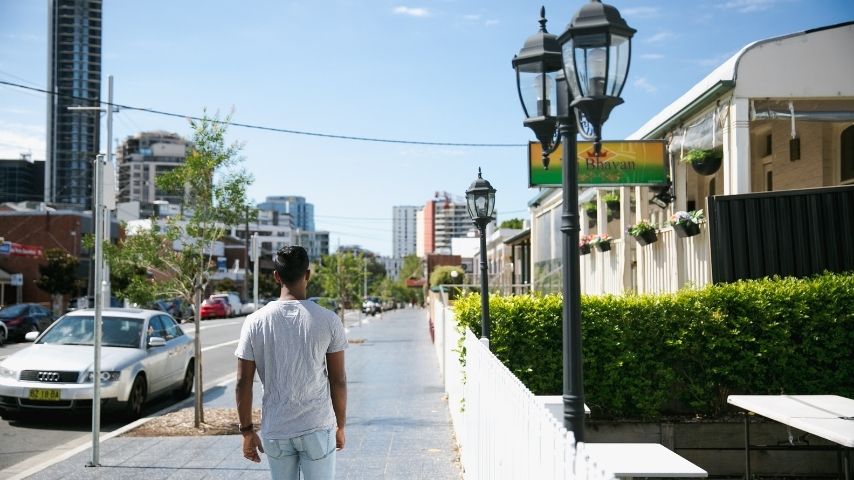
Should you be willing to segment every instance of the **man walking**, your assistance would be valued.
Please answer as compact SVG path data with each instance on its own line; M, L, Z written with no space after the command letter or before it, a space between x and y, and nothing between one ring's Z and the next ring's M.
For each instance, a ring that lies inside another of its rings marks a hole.
M267 455L273 479L298 480L301 470L305 480L334 479L336 450L344 449L347 393L344 352L347 342L342 322L336 314L306 299L306 289L310 276L308 255L303 247L286 245L274 255L274 278L281 286L281 297L248 316L244 323L235 354L238 358L236 397L244 458L260 463L259 451ZM256 434L252 421L252 386L256 368L263 386L261 438Z

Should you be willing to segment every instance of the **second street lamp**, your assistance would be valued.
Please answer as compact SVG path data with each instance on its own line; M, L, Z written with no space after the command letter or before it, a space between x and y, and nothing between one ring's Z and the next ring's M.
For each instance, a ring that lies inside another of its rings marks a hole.
M594 150L598 157L601 147L601 130L612 109L623 102L619 97L628 73L632 37L635 31L629 27L614 7L592 0L578 11L564 33L559 38L547 32L544 7L540 11L540 31L528 38L512 62L517 76L517 89L525 116L524 126L530 127L542 145L544 167L548 167L549 156L562 143L562 168L563 210L561 219L562 243L562 281L563 305L562 318L564 427L573 433L576 442L584 442L584 408L580 300L580 267L578 242L580 229L578 206L577 137L578 130L576 110L592 125L595 137Z
M479 168L477 178L466 191L467 207L469 215L479 231L480 238L481 300L481 339L486 341L488 346L490 331L488 285L488 273L486 253L486 227L493 219L496 191L487 180L483 179Z

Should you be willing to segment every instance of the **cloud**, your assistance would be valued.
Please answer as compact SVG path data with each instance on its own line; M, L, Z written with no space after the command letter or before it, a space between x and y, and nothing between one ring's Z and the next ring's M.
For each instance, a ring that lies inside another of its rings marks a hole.
M645 6L639 6L637 7L633 7L622 9L621 13L623 17L650 18L655 18L660 15L660 11L659 7Z
M32 152L34 159L44 159L46 150L45 141L45 127L33 125L0 122L0 158L10 158L15 159L19 158L21 153L27 153Z
M720 8L734 10L741 13L746 13L763 11L773 7L777 0L729 0L718 7Z
M654 93L657 91L657 87L652 84L644 77L638 77L634 80L633 85L643 90L648 93Z
M661 43L670 39L674 38L676 36L671 32L666 31L662 31L652 35L644 40L647 43L655 44L656 43Z
M649 53L647 54L642 54L641 53L640 58L647 60L660 60L664 58L664 54L654 53Z
M495 19L490 19L485 22L485 26L489 27L492 26L498 25L500 22L499 20Z
M477 14L466 14L468 15L464 15L463 17L465 20L476 21L480 20L482 17L481 15Z
M428 17L430 14L426 8L418 7L397 6L393 10L394 14L410 16L415 17Z

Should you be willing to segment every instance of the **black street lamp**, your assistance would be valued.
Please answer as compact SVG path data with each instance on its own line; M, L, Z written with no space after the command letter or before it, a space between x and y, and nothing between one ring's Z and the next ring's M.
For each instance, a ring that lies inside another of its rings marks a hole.
M496 191L487 180L483 179L479 168L477 178L466 191L467 207L469 214L479 231L480 237L481 296L481 339L489 340L490 333L488 287L488 272L486 246L486 227L493 219Z
M517 88L525 116L524 126L530 127L542 145L544 167L548 168L548 156L563 142L562 163L563 212L561 221L563 266L562 275L564 299L562 317L564 427L573 433L577 442L584 441L584 407L580 302L579 257L578 241L580 229L578 207L577 149L576 140L578 130L576 110L591 124L595 136L594 151L598 156L601 146L601 128L613 108L624 101L619 97L628 74L631 52L631 39L635 31L627 25L617 9L598 0L592 0L576 13L565 32L558 37L546 31L545 9L541 8L540 31L528 38L513 63L517 76Z

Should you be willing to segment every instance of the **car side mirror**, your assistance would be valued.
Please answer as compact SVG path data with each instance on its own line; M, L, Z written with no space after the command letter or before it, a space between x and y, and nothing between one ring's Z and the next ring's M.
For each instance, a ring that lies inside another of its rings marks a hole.
M26 333L25 338L26 341L33 342L37 339L40 334L40 332L32 331L34 332L30 332Z
M148 347L161 347L166 346L166 341L164 338L160 337L150 337L148 341Z

